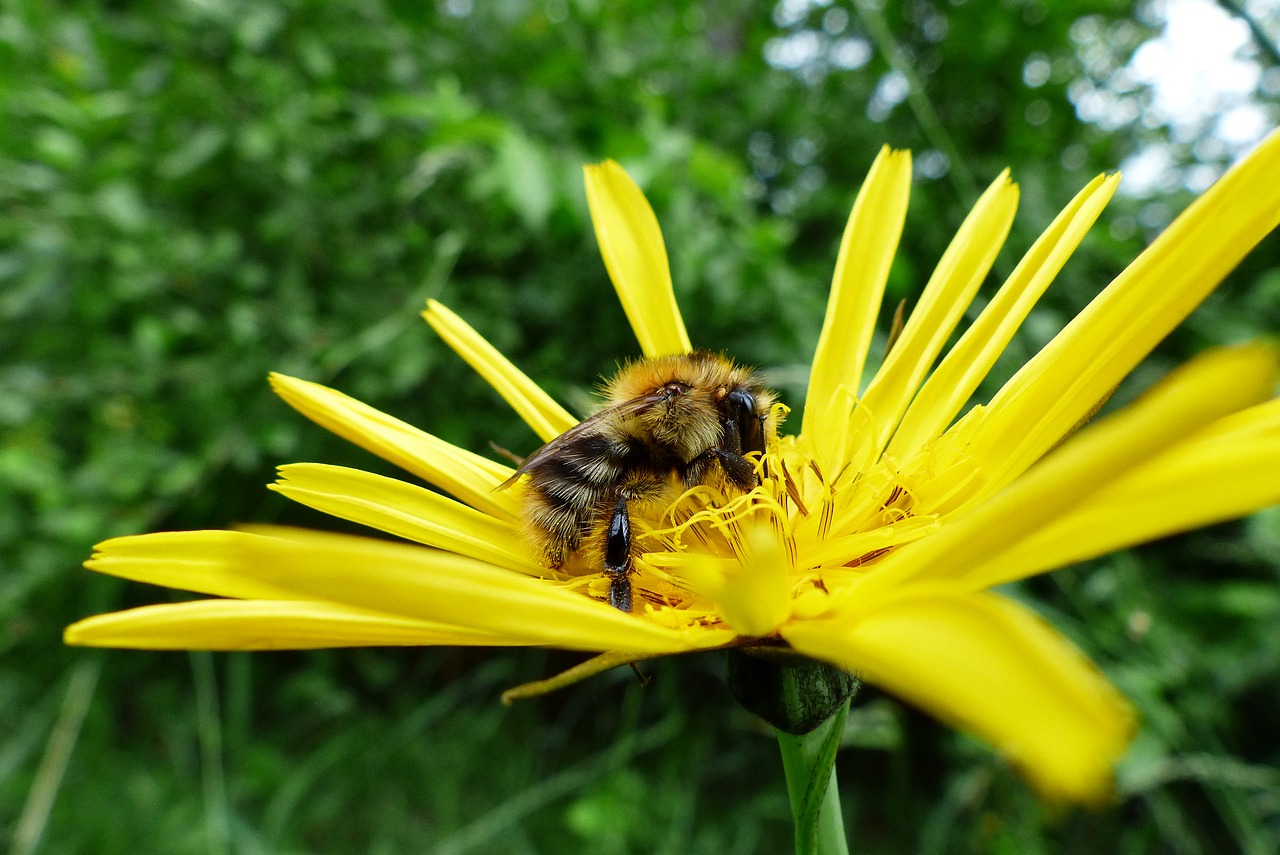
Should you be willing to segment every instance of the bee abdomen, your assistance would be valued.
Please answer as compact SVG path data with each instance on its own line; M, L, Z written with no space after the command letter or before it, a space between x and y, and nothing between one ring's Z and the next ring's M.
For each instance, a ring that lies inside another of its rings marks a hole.
M626 477L634 452L629 444L599 434L582 437L563 449L562 453L540 460L528 470L529 482L526 503L526 517L530 530L540 542L548 564L557 568L582 545L582 541L601 512L600 508L616 491L617 485Z
M537 542L549 566L561 567L570 555L580 548L586 525L590 518L591 509L576 508L550 502L541 494L533 494L527 499L526 508L527 531L533 540Z
M606 437L598 435L584 438L578 443L565 449L564 453L541 462L529 473L536 488L550 497L557 495L568 497L583 493L591 493L588 504L593 503L600 493L617 483L626 472L635 452L629 444L610 440Z

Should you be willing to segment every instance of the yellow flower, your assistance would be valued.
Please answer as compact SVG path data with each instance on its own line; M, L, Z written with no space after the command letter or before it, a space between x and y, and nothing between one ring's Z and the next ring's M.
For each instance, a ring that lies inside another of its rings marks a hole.
M548 570L521 539L520 489L498 490L513 469L454 446L326 387L277 374L275 390L304 415L455 497L368 472L318 464L286 465L273 489L312 508L404 538L405 543L279 528L151 534L107 541L86 565L96 571L218 597L95 616L67 628L71 644L149 648L260 649L382 645L543 645L605 653L581 672L630 660L742 644L784 644L806 656L840 666L993 743L1051 797L1095 801L1109 792L1112 765L1132 737L1132 712L1117 692L1073 646L1026 607L987 589L1112 550L1254 510L1280 500L1280 401L1272 400L1278 355L1261 344L1217 350L1172 374L1136 404L1072 436L1133 368L1280 219L1280 136L1275 134L1205 194L986 404L964 408L1012 335L1105 206L1119 179L1101 176L1084 188L1042 235L954 346L942 353L1008 234L1019 194L1006 173L996 178L962 225L889 353L864 388L861 383L888 273L904 222L912 168L908 152L882 150L856 202L844 236L798 433L778 436L759 463L763 484L746 495L723 495L710 485L691 490L659 518L637 520L636 610L628 615L606 604L607 579L590 568ZM646 357L689 352L657 221L639 189L615 163L587 167L587 196L606 265ZM504 397L544 442L572 427L577 421L450 310L432 301L424 315L432 327Z

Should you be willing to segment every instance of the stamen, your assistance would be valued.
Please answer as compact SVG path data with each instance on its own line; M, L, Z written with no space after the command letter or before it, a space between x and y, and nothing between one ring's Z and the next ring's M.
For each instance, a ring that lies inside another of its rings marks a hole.
M818 533L820 538L824 539L829 535L834 514L834 502L835 492L833 489L830 495L824 499L819 522Z
M858 567L870 562L879 557L891 551L892 547L886 547L869 552L855 558L845 564L846 567Z
M783 482L787 495L796 505L800 514L807 517L809 515L809 511L802 498L799 488L786 464L785 460L780 461L783 477Z

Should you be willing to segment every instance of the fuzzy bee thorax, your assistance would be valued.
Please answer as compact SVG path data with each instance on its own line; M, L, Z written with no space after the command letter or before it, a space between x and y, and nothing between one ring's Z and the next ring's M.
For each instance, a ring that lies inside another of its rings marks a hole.
M660 403L644 414L642 434L651 437L652 441L668 448L683 462L688 462L709 448L721 444L723 437L723 430L714 396L703 390L690 390Z

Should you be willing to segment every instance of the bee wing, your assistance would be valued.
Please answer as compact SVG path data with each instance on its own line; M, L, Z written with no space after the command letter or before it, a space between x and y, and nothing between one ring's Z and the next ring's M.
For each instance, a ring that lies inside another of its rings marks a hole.
M554 438L528 456L511 476L494 489L501 490L511 486L523 475L544 461L554 458L581 438L599 432L600 426L606 419L633 416L642 412L662 400L662 395L656 392L620 403L593 414L565 432Z

